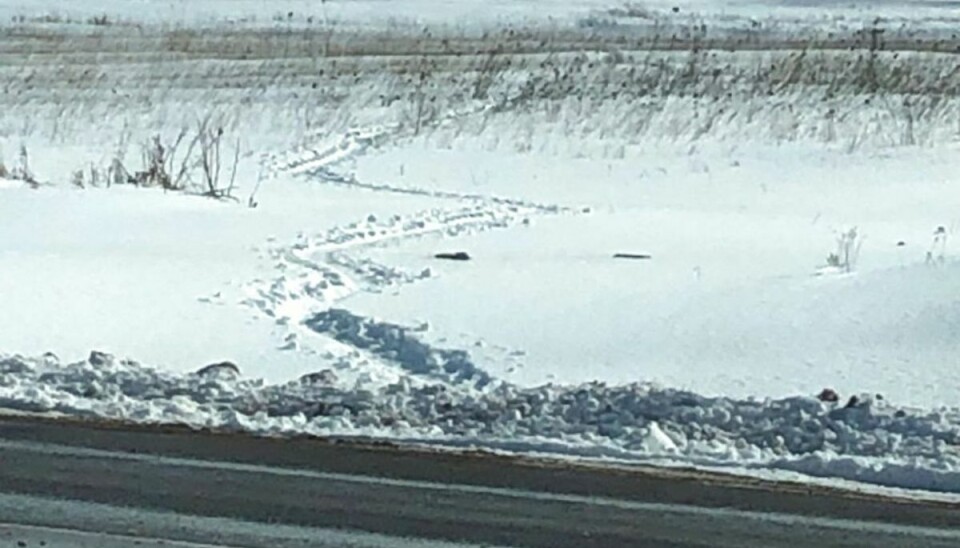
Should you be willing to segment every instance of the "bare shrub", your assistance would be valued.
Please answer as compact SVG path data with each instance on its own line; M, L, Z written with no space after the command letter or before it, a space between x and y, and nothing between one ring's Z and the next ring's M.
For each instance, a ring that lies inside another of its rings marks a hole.
M503 73L506 68L506 59L500 55L499 47L487 55L478 69L476 78L474 82L472 95L473 99L478 100L487 99L490 90Z
M115 185L121 185L131 181L132 177L125 167L120 157L115 157L112 161L107 171L107 182L108 186Z
M79 169L74 171L71 177L71 184L82 189L85 188L85 175L83 169Z
M198 123L197 133L200 145L200 165L202 169L204 183L208 194L215 197L218 195L218 184L220 176L221 162L221 140L224 132L222 127L210 127L209 117Z
M419 135L425 126L431 123L436 116L436 94L431 92L432 82L437 68L435 63L422 56L417 62L412 71L407 74L405 84L409 87L408 100L402 108L401 115L404 125L412 129L412 135Z
M4 171L9 179L22 181L34 187L38 187L38 183L30 168L29 155L25 145L21 145L18 164L16 165L7 173L4 167Z
M944 226L939 226L933 233L933 240L930 248L926 254L926 264L943 264L945 261L947 238L948 233Z
M150 187L158 186L168 190L174 189L171 178L167 169L167 148L163 145L159 136L154 136L148 143L144 145L142 153L143 157L143 169L133 174L130 182L139 186Z
M194 192L219 199L231 198L235 185L240 153L240 140L236 141L229 179L223 176L221 155L224 132L222 125L211 123L211 115L198 122L194 134L185 126L172 141L165 142L160 134L155 135L144 142L141 147L141 169L131 172L124 163L126 139L122 138L116 154L104 173L91 165L89 181L84 174L74 175L74 181L96 185L103 178L107 185L131 184L144 187L158 187L165 190Z
M837 250L833 253L829 254L827 258L827 265L833 267L841 269L845 272L849 273L854 269L857 263L862 242L862 238L859 238L857 228L854 227L847 230L839 232L836 239L837 245Z
M234 188L240 149L239 138L236 143L231 174L228 182L221 181L222 157L222 143L224 132L222 125L213 125L209 116L198 123L197 136L199 143L199 161L203 179L203 193L208 196L220 199L225 198L232 198L232 192Z
M101 171L98 167L91 163L89 170L89 184L94 187L100 186L103 175Z

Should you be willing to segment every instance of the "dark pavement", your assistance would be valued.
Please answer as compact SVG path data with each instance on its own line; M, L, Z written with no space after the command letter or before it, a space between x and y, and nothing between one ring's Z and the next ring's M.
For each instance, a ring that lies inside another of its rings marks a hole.
M282 439L194 432L176 428L149 428L0 416L0 547L23 542L34 545L44 538L47 546L118 546L177 540L184 546L433 546L494 545L543 547L638 546L960 546L960 509L956 505L870 497L826 488L768 482L691 471L648 468L606 468L475 454L457 454L301 438Z

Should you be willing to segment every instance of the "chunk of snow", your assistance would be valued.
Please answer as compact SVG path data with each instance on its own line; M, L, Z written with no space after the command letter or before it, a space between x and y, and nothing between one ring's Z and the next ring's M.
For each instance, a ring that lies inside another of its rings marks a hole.
M672 453L676 452L678 448L674 442L660 427L656 421L649 423L647 430L647 434L643 441L646 448L650 453L657 454Z
M610 457L638 462L668 462L733 470L800 472L811 476L841 478L880 485L960 494L960 410L943 408L935 410L902 409L864 395L859 406L847 408L808 397L765 400L707 398L693 393L639 384L608 386L597 383L523 388L501 380L492 380L482 390L442 360L391 383L371 383L345 369L327 369L292 382L269 385L233 374L210 376L174 373L105 355L98 366L86 360L60 365L40 357L0 356L0 408L19 411L63 413L151 423L177 423L203 427L238 429L273 435L368 436L450 446L470 446L581 457ZM344 357L359 365L365 352L384 348L379 340L408 341L413 335L353 322L369 340L366 351ZM418 348L421 356L439 352L423 343L395 342L396 359L410 359L404 347ZM214 367L213 371L234 373L230 367Z

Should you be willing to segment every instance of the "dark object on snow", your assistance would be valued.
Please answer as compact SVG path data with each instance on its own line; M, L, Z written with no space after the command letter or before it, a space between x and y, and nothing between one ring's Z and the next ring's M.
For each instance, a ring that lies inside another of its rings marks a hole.
M898 241L896 245L899 247L903 247L906 245L905 241L904 241L900 240L902 241Z
M904 410L900 409L895 412L894 415L897 418L902 418L906 417L906 413Z
M335 383L338 378L334 371L330 369L325 369L318 372L310 373L304 375L299 378L301 384L310 385L318 384L323 385L330 385Z
M860 400L856 395L852 395L844 407L846 409L854 408L858 406L860 402Z
M99 351L93 350L90 354L88 358L88 362L93 365L103 365L112 360L113 356L107 353Z
M460 251L462 252L448 253L439 253L434 256L437 259L441 259L461 261L467 261L471 259L468 253Z
M652 259L652 256L648 254L641 254L619 253L613 254L613 258L618 259L640 259L645 260Z
M884 399L883 395L879 393L875 394L875 399L878 401L883 401Z
M240 372L239 368L236 364L227 361L207 365L195 372L199 376L214 376L224 371L232 372L235 376L239 376Z
M835 403L839 401L839 396L835 390L828 388L824 388L821 392L817 397L821 402L826 402Z

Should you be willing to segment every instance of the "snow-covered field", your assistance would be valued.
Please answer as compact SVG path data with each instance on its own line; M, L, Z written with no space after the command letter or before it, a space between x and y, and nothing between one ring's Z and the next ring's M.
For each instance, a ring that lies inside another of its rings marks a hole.
M709 154L642 155L636 160L576 160L558 165L554 156L522 155L496 167L495 153L404 149L364 159L357 170L360 179L392 179L430 187L456 180L472 191L554 187L557 198L591 207L591 214L540 219L516 232L483 234L452 242L424 241L374 252L375 260L412 269L428 265L433 249L467 249L476 259L470 264L445 268L433 283L416 285L395 296L362 295L351 301L351 309L404 324L429 319L433 341L445 338L457 345L487 342L522 354L505 361L495 353L483 364L490 371L521 384L599 380L616 383L645 379L706 394L747 396L814 394L827 385L848 394L863 391L882 393L900 403L929 406L953 402L960 377L955 365L960 265L934 241L938 225L954 233L960 225L954 178L956 151L900 150L882 154L811 151L808 147L750 148ZM862 245L857 266L850 274L823 268L839 233L856 225ZM612 260L617 252L650 254L650 261ZM405 165L405 176L396 177L397 165ZM473 349L481 357L487 346Z
M955 495L960 493L960 373L956 368L960 323L960 266L953 237L960 229L957 176L960 141L960 74L954 66L950 3L855 3L835 8L814 3L700 2L506 2L496 11L483 2L279 2L197 1L115 1L98 5L0 1L0 74L4 79L0 131L0 407L288 434L378 437L439 445L703 467L811 481L849 481ZM218 192L233 198L210 199L203 162L216 149ZM155 156L181 189L158 189ZM873 50L863 28L889 31ZM463 251L470 261L440 261L434 254ZM816 399L825 387L838 393L837 402Z

